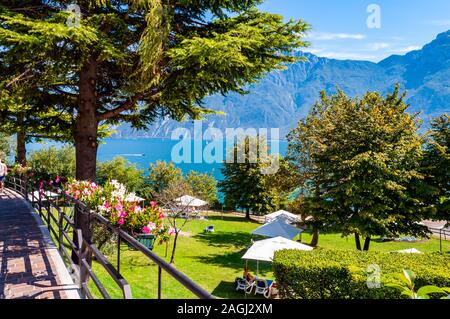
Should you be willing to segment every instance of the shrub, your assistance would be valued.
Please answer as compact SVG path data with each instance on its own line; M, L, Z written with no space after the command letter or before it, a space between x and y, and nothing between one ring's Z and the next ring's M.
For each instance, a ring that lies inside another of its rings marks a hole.
M125 158L121 157L116 157L112 160L99 163L97 169L97 183L100 185L104 185L107 181L112 180L116 180L120 183L124 184L128 190L132 192L136 192L140 191L144 184L144 180L143 171L139 170L136 165L128 162Z
M37 181L48 181L53 180L60 176L66 179L75 178L75 169L76 165L75 160L75 152L73 146L66 145L60 148L53 146L32 152L28 161L28 164L33 172L33 179Z
M294 250L284 250L276 252L273 264L276 281L279 283L281 298L300 299L390 299L403 298L398 290L385 285L396 281L396 276L404 269L413 269L417 276L416 281L417 288L427 285L433 285L442 287L450 285L450 258L439 254L411 254L328 250L318 249L312 252L305 252ZM369 288L367 284L368 276L378 276L369 272L371 265L375 269L379 267L380 288Z
M217 180L212 176L208 174L195 171L190 171L186 176L186 181L192 190L193 195L209 203L210 206L214 206L218 201L218 197Z

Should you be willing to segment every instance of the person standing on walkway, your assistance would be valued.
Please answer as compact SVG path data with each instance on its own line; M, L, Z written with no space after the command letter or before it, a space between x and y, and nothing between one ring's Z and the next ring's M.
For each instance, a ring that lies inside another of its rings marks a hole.
M0 193L3 193L4 189L4 180L8 172L8 170L6 164L3 163L1 159L0 160Z

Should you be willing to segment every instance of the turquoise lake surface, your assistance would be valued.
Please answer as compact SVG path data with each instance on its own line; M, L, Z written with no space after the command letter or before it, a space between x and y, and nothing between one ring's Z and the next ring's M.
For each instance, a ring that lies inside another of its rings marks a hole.
M121 156L125 158L130 162L136 164L140 169L147 170L150 164L159 160L168 162L172 160L172 149L181 141L158 138L121 139L115 139L111 138L103 141L98 150L98 161L105 161L110 160L116 157ZM182 170L184 174L192 170L213 174L218 180L222 179L221 169L223 165L221 162L213 163L207 163L201 158L202 162L198 163L194 163L194 151L195 147L204 151L204 147L207 145L207 141L198 141L190 140L192 153L190 162L173 163ZM59 147L63 144L52 142L45 142L43 143L35 143L28 145L29 151L37 150L52 145ZM285 156L287 149L287 141L282 140L280 141L272 141L269 143L279 143L279 153ZM225 141L221 141L222 149L222 153L225 154L228 148Z

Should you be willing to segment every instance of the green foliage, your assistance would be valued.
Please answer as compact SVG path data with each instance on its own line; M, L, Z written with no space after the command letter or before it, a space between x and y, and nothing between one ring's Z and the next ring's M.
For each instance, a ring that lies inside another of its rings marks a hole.
M3 162L7 162L7 159L11 156L13 152L12 147L12 138L9 136L0 133L0 158L2 161Z
M415 286L415 281L416 277L415 273L409 270L404 269L402 274L397 276L400 282L397 283L387 284L386 287L391 287L396 289L400 292L402 296L406 296L410 299L430 299L435 296L439 296L450 294L450 288L442 288L435 286L428 285L422 287L416 291Z
M404 298L398 290L390 285L397 282L397 276L404 268L415 269L416 275L416 287L420 288L428 285L445 286L450 285L450 275L448 271L450 264L450 257L439 254L413 254L370 252L331 250L317 249L311 252L304 252L296 250L287 250L277 251L274 258L273 267L276 280L280 285L281 298L310 299L393 299ZM369 288L368 283L375 284L379 282L379 287ZM380 273L376 273L379 266Z
M100 185L104 185L107 181L112 180L116 180L121 184L125 185L126 189L132 192L139 192L143 188L144 182L143 172L137 168L135 164L130 164L125 158L121 157L117 157L112 160L103 162L98 164L97 169L97 183Z
M427 195L425 199L432 207L432 218L438 220L445 220L450 222L450 139L450 115L444 114L431 122L431 128L425 151L425 157L422 165L423 170L427 177L426 180L432 189Z
M225 180L219 182L219 188L224 193L226 206L234 209L238 208L245 209L248 217L250 211L254 214L265 214L275 210L283 204L287 202L287 192L283 191L283 172L289 171L285 169L280 169L275 172L265 172L277 159L268 154L267 143L263 138L247 137L237 143L231 151L231 156L226 157L234 160L231 162L225 162L222 171ZM281 159L278 159L279 166L284 167L288 164Z
M218 202L218 198L217 181L214 177L206 173L202 173L195 171L190 171L185 178L186 182L190 187L194 196L208 202L210 206L214 206Z
M179 182L179 181L183 180L183 177L181 169L176 167L172 162L168 163L164 161L158 161L155 163L151 163L149 169L149 173L145 180L145 193L147 198L154 198L155 195L164 192L170 184Z
M288 137L289 143L288 158L296 168L307 197L304 202L318 226L324 229L341 231L344 236L353 233L362 235L369 239L374 235L396 236L400 234L425 235L425 229L416 224L422 220L426 207L419 197L424 176L420 172L420 165L423 155L422 145L423 139L418 133L419 121L416 115L412 115L407 112L407 106L397 86L393 93L385 97L376 92L369 92L360 98L349 98L341 91L329 98L323 91L321 100L313 108L306 119L299 122L298 127L292 130Z
M60 148L51 146L31 153L28 163L33 172L33 178L38 181L42 180L46 181L55 180L56 177L59 176L65 179L70 179L75 177L75 152L73 146L67 145Z
M34 124L29 129L34 133L39 130L39 118L52 118L46 124L58 128L57 132L74 139L77 147L84 147L85 152L91 151L89 159L81 156L76 160L84 164L76 167L89 167L89 176L95 163L84 163L95 157L89 147L91 138L97 139L97 124L128 122L135 128L143 129L161 115L182 121L187 116L198 118L213 111L203 108L202 100L213 93L242 92L242 86L258 80L271 70L285 68L285 64L299 60L292 52L308 44L301 40L310 27L303 20L284 22L282 16L259 11L255 6L262 2L258 0L239 1L235 0L203 1L184 0L171 3L157 0L77 1L82 13L80 26L70 26L65 22L74 16L62 10L69 1L37 1L31 6L14 1L1 2L0 7L0 57L2 61L0 83L6 87L13 83L15 88L32 88L9 95L23 97L21 105L27 110L25 118ZM9 103L5 111L11 115L21 115L23 110L13 110L15 103ZM94 81L96 85L86 86L85 78Z

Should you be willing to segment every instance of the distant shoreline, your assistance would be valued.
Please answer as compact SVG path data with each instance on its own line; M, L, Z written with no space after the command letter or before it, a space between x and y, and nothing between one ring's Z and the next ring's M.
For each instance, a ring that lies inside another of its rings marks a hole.
M110 140L136 140L140 139L155 140L162 140L175 141L179 141L182 139L172 139L168 137L149 137L143 136L141 137L110 137L103 140L103 141ZM270 141L275 141L288 142L288 140L286 139L270 139ZM189 138L191 140L192 140L199 141L197 140L203 141L210 142L210 140L206 140ZM225 139L216 139L219 140L225 141Z

